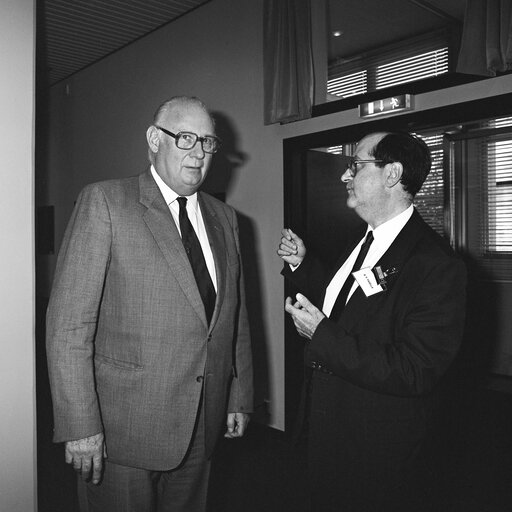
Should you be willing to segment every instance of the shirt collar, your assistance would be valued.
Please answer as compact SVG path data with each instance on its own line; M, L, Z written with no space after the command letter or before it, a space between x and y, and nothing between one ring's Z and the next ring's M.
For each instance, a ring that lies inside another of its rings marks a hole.
M411 217L413 213L414 209L413 203L408 208L401 213L377 227L373 231L374 238L376 241L394 239L400 232ZM368 226L367 232L372 229Z
M178 197L181 197L177 193L166 184L157 172L153 165L151 165L151 172L154 179L163 196L165 201L168 206L175 202ZM194 212L197 208L198 199L197 198L197 192L187 197L187 209L193 208Z

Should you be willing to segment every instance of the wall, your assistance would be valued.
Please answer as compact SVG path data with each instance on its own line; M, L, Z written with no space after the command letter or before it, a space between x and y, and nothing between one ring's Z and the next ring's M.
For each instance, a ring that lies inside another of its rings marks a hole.
M33 168L34 86L34 0L5 0L0 3L0 38L2 77L0 81L0 166L2 170L2 198L0 202L0 227L2 250L0 270L0 302L1 306L0 335L0 401L2 413L0 424L0 511L26 512L35 510L35 425L34 316Z
M360 122L356 109L286 125L263 126L262 13L263 3L249 0L215 0L52 88L48 198L48 204L56 205L56 226L58 243L79 189L85 184L96 180L138 174L146 165L145 130L158 103L174 94L192 94L201 97L212 109L221 113L218 129L226 143L227 155L210 172L216 177L207 184L211 191L227 190L226 200L241 213L244 232L244 245L247 258L251 316L258 370L258 402L267 397L270 402L270 424L279 429L284 429L284 370L283 283L280 275L281 263L275 252L283 223L282 139ZM512 76L417 96L416 111L508 92L512 87ZM52 268L54 262L51 258L47 265Z

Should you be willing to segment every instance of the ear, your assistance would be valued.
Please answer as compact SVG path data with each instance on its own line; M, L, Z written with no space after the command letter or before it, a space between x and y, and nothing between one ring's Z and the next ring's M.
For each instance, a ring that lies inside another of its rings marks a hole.
M386 175L386 185L389 189L395 186L400 182L403 172L403 165L399 162L394 162L387 164Z
M159 130L153 125L152 125L147 129L146 136L147 140L150 151L156 154L158 151L160 141L159 134Z

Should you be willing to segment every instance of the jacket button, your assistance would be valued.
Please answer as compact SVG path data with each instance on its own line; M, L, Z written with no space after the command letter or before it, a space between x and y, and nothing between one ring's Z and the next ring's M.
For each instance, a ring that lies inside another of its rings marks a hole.
M196 379L197 382L200 383L203 381L203 376L197 376Z

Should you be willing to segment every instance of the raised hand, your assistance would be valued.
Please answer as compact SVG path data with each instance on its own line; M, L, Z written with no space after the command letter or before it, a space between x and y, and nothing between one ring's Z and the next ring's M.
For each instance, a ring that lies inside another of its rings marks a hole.
M306 248L302 239L295 234L290 228L286 228L282 230L282 237L278 248L277 253L285 262L293 266L296 266L300 264L306 255Z

